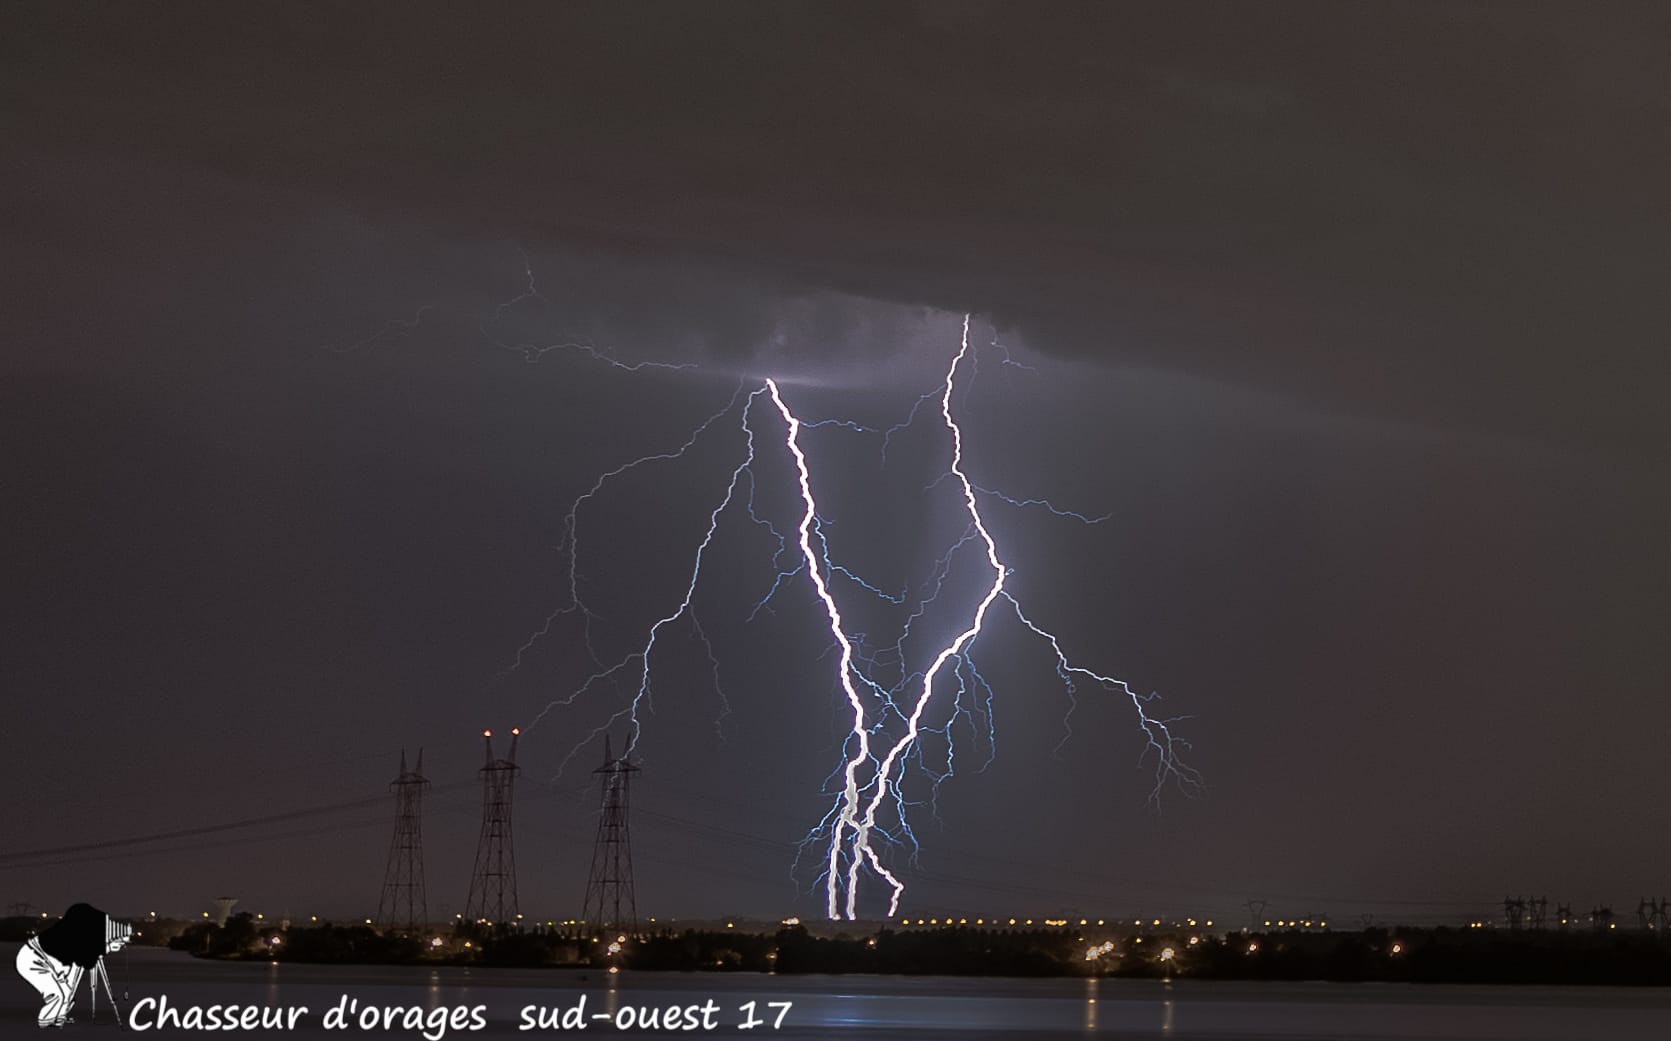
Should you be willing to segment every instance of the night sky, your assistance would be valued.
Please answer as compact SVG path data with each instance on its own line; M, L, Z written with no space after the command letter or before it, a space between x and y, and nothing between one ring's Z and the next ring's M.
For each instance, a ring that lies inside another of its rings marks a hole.
M196 914L223 893L265 913L372 914L382 878L399 750L423 748L433 790L425 830L431 913L462 911L478 827L480 729L526 725L593 671L572 613L517 655L567 597L564 516L603 471L681 445L699 422L772 375L800 416L889 427L942 380L969 312L974 367L956 402L976 483L1109 519L1092 526L983 499L1018 596L1076 659L1160 694L1208 790L1147 801L1154 777L1129 702L1084 688L1072 718L1047 647L999 611L976 653L996 692L997 746L965 742L934 819L923 805L903 910L921 914L1192 913L1240 923L1249 897L1285 914L1457 919L1517 893L1624 908L1671 885L1665 645L1671 584L1667 329L1671 322L1671 11L1655 4L811 4L315 5L8 3L0 14L0 761L0 900ZM828 631L803 573L747 621L773 579L773 539L736 510L723 516L695 601L730 709L689 626L670 626L657 649L633 815L641 915L818 914L823 896L790 873L796 842L822 816L845 725ZM744 445L733 412L681 459L632 470L579 512L580 566L605 661L630 653L682 596L694 549ZM803 433L835 558L885 589L917 588L963 527L944 472L951 441L930 408L880 456L880 436L829 425ZM597 740L557 767L628 691L604 683L523 736L516 822L522 907L542 919L578 913L596 816ZM800 519L780 420L757 407L757 509L784 530ZM979 554L960 558L933 632L953 634L982 589ZM835 587L879 642L893 613L850 584ZM119 840L276 816L284 819L134 844ZM860 910L880 913L886 890L870 883Z

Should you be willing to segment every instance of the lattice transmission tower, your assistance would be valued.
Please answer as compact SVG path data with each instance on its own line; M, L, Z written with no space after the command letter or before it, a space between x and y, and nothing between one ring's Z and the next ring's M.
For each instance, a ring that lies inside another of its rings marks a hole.
M1658 933L1671 926L1671 917L1667 917L1671 909L1671 903L1662 897L1657 901L1644 897L1638 907L1639 922L1643 928Z
M602 777L602 806L583 906L583 918L591 931L618 930L631 934L638 931L628 815L631 776L640 770L625 757L613 757L609 739L606 734L604 764L592 772Z
M420 747L414 769L407 771L406 752L402 748L399 774L390 786L396 797L396 818L376 921L381 928L415 931L425 926L428 921L421 827L422 797L430 782L423 776L423 753Z
M1527 910L1525 897L1505 897L1503 902L1505 915L1509 928L1518 930L1521 926Z
M512 728L509 753L505 759L495 759L491 742L492 730L484 730L485 760L480 772L483 788L483 815L474 869L464 914L466 923L489 925L514 922L519 913L511 818L515 778L520 768L515 763L517 741L521 729Z

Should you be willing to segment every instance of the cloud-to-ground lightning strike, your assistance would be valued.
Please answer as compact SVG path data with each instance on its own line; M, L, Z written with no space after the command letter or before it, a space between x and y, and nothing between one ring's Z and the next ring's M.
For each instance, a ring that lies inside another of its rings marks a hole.
M942 416L953 437L953 454L949 470L960 482L971 522L985 545L987 558L994 572L993 584L979 602L970 625L936 655L923 677L921 691L907 720L906 732L891 746L877 768L875 783L862 820L854 828L855 855L849 859L845 910L848 919L855 919L859 872L866 862L892 886L889 915L895 914L904 885L883 867L869 840L876 823L877 812L888 792L888 782L897 759L916 742L923 714L933 693L934 681L945 664L980 634L986 614L992 603L1003 591L1006 570L998 555L996 543L986 528L978 510L973 486L961 467L963 454L962 432L952 416L951 405L956 369L968 352L968 319L965 315L961 346L946 377L941 403ZM834 892L834 879L829 882L830 893Z
M870 756L864 703L853 682L855 667L853 645L845 630L840 611L820 569L811 544L811 533L816 517L816 505L810 486L810 475L806 459L797 439L801 425L784 403L775 380L767 380L767 387L787 426L787 446L795 460L805 512L799 528L799 542L808 574L827 613L833 636L841 648L838 678L854 714L853 730L857 741L856 750L844 767L843 807L835 824L829 851L828 878L837 877L844 830L857 825L856 810L860 795L856 772ZM832 918L838 917L836 889L832 886L828 890L827 914Z
M563 763L616 722L630 721L629 751L640 736L639 710L651 699L652 660L660 633L685 618L708 652L718 690L719 663L693 608L704 560L726 511L740 502L751 523L765 527L777 542L771 587L748 616L750 621L804 569L829 627L830 649L838 652L837 681L852 721L835 773L834 805L801 844L829 843L821 856L826 912L830 918L857 918L861 883L867 870L889 888L889 915L895 914L906 885L885 862L885 850L903 842L913 862L919 845L909 823L904 784L913 762L928 775L935 804L942 784L954 774L953 724L984 714L988 736L988 763L996 752L992 688L975 664L972 649L988 629L992 606L1003 598L1023 628L1048 643L1068 699L1063 744L1068 740L1080 682L1090 682L1130 699L1146 741L1144 757L1155 756L1155 780L1149 796L1154 802L1170 782L1190 794L1203 788L1200 775L1179 757L1188 745L1171 732L1176 719L1152 717L1146 709L1156 695L1140 695L1123 681L1073 663L1057 636L1031 619L1006 585L1011 573L979 508L981 496L1020 508L1041 507L1056 516L1096 525L1107 519L1061 508L1044 498L1016 499L976 483L966 471L964 433L954 413L954 397L968 389L959 368L974 361L969 343L969 316L964 316L961 343L938 389L919 396L906 420L881 432L882 466L892 437L911 426L922 406L935 399L952 447L948 469L927 487L953 481L968 525L935 562L917 596L889 594L833 560L825 529L829 523L814 497L813 469L800 435L811 428L834 425L865 435L878 432L839 418L804 423L791 410L776 379L767 379L745 395L740 384L727 406L705 419L679 448L637 459L608 471L574 501L565 520L563 547L568 558L568 599L517 652L517 661L563 614L581 614L585 641L597 669L567 695L549 703L540 718L636 665L636 685L627 701L573 749ZM599 659L590 639L594 617L580 593L577 518L582 506L601 493L609 480L646 463L681 459L712 425L738 408L746 447L710 513L680 602L651 625L643 645L611 665ZM796 476L800 518L793 539L801 560L791 569L780 564L792 540L756 509L756 433L749 419L759 396L768 395L785 425L784 443ZM991 577L974 608L952 638L933 649L924 668L908 669L907 645L913 626L939 598L959 550L977 542ZM906 610L896 642L878 646L847 626L832 582L839 574L890 607ZM950 715L939 725L927 721L938 683L948 670L956 681ZM945 741L943 770L928 766L920 739L926 733L939 734ZM745 495L738 494L745 473L750 481ZM719 693L726 712L731 708L722 688Z

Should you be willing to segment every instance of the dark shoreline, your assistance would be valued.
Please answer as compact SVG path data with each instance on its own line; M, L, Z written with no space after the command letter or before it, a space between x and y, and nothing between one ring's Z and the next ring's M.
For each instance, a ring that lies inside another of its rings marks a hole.
M150 922L141 941L213 959L309 964L482 966L673 972L1044 978L1087 977L1142 979L1625 986L1671 986L1671 935L1648 930L1587 929L1415 928L1211 933L1195 929L1066 928L996 929L965 926L898 928L849 933L793 925L769 929L658 928L628 937L617 952L609 949L623 934L595 937L559 928L465 929L407 934L360 924L313 923L286 927L237 915L220 928L210 922ZM4 938L22 939L33 921L6 920Z

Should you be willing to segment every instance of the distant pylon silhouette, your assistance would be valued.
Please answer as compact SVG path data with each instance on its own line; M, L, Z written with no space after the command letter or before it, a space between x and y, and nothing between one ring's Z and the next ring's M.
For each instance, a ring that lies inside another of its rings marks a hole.
M515 922L518 912L518 902L511 818L514 781L519 769L514 760L520 729L513 729L509 753L506 759L496 759L493 754L490 730L484 730L485 762L480 772L483 784L483 816L474 869L464 914L465 922L490 924Z
M1671 911L1671 906L1666 899L1662 897L1657 902L1644 897L1639 906L1638 913L1641 924L1643 928L1656 932L1666 929L1671 923L1668 919L1668 911Z
M402 748L399 774L390 786L396 797L397 812L377 917L378 925L384 928L414 931L426 925L428 918L421 831L421 806L423 793L430 783L423 777L422 752L419 748L415 769L408 771L405 752Z
M1504 903L1505 916L1510 929L1520 929L1526 911L1526 902L1523 897L1505 898Z
M1594 908L1590 914L1590 919L1593 927L1599 930L1611 929L1615 925L1613 909L1608 904Z
M624 757L613 757L609 738L606 734L604 765L592 772L603 777L602 806L583 906L583 918L591 930L618 929L628 933L636 932L637 924L628 814L631 775L640 771Z

